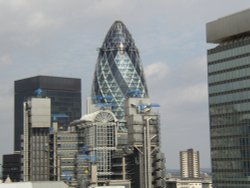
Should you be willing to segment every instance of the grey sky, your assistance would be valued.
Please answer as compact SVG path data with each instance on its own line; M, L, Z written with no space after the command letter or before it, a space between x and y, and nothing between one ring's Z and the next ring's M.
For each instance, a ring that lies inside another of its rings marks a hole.
M100 47L109 28L115 20L122 20L128 28L132 35L139 50L146 74L146 80L149 88L149 92L152 102L160 104L161 121L162 147L167 159L167 168L179 168L179 151L191 148L200 151L201 167L210 167L209 135L206 72L206 50L213 46L206 44L205 33L205 24L218 18L250 7L250 0L219 0L124 0L0 0L0 83L2 88L0 92L0 121L2 128L0 134L0 154L12 153L13 145L13 105L13 81L19 79L39 75L49 75L82 78L82 86L83 100L90 94L90 89L95 65L98 53L96 49ZM86 103L83 101L83 109Z

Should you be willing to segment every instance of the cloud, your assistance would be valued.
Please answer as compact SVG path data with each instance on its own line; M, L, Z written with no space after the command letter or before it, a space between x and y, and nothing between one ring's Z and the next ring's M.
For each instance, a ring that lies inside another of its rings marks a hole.
M168 159L167 166L178 166L178 151L187 147L197 146L202 149L201 153L204 157L205 163L208 167L209 161L208 143L204 143L208 137L208 122L206 89L206 60L205 23L250 6L250 0L233 1L225 0L218 1L216 6L208 0L186 0L180 1L168 0L147 1L139 0L135 1L131 0L43 0L39 1L29 0L0 0L0 23L1 27L0 34L0 68L7 70L1 72L2 85L13 87L13 80L40 74L49 74L58 76L77 77L82 78L83 90L83 102L90 93L94 67L98 54L95 49L100 46L111 24L118 19L123 21L127 26L133 37L140 52L144 66L145 74L151 100L161 105L162 131L164 136L162 145ZM4 130L10 130L13 119L13 95L7 97L5 86L1 93L0 117ZM7 142L13 143L12 132L8 135ZM203 135L204 139L198 141L195 135ZM9 147L11 146L1 145L0 152ZM4 133L0 137L4 138L8 134Z
M202 55L204 56L195 57L195 58L188 61L187 65L188 67L186 68L189 68L189 71L201 72L202 73L206 72L207 68L207 59L206 55Z
M150 79L154 79L156 81L162 80L162 79L166 78L166 76L170 73L169 68L166 63L160 62L156 63L154 63L146 66L145 68L145 72L146 78L152 80Z
M1 88L0 93L0 115L1 129L4 130L2 134L0 132L0 141L1 143L5 143L0 146L0 154L3 154L12 153L13 137L12 139L13 133L13 127L14 119L13 121L14 113L13 107L14 105L13 91L13 87L11 84L8 80L10 80L6 77L2 77L0 81ZM2 76L2 72L6 72L2 70L1 74Z
M145 69L146 78L149 89L150 97L153 99L151 100L161 104L161 111L169 115L166 117L162 115L163 121L167 121L171 118L176 117L175 125L182 124L181 117L188 113L190 117L195 117L198 109L199 112L207 112L207 87L206 56L202 55L186 60L185 58L181 61L174 63L156 63L146 66ZM173 124L168 126L174 126Z
M177 66L173 75L172 73L171 76L172 82L170 81L169 89L170 87L171 89L169 93L173 96L177 99L175 101L176 105L190 105L190 103L200 103L204 101L207 101L207 90L206 61L206 57L204 56L199 56L201 57L196 57L192 59L185 63L182 63L181 66Z
M128 6L128 3L126 3L126 0L109 0L108 4L107 1L108 0L96 0L98 1L93 1L91 5L87 8L87 13L92 15L93 11L97 14L93 15L94 17L101 14L102 16L104 12L108 14L106 15L109 15L115 12L120 11Z
M44 29L60 26L60 20L58 19L52 18L45 14L41 12L35 12L29 19L27 24L29 28L36 29Z
M0 69L4 68L12 64L13 63L12 58L8 55L4 55L0 57Z
M198 83L194 85L187 85L186 87L178 88L174 90L176 92L172 93L172 94L175 99L173 100L175 103L175 105L180 107L184 105L190 105L198 103L201 103L207 100L207 84L205 83ZM170 103L172 103L171 101Z
M208 104L206 72L206 56L202 54L199 56L187 59L181 59L177 62L164 64L167 68L167 74L161 79L153 80L147 78L152 78L157 77L157 71L161 72L161 68L165 72L161 63L158 63L146 66L146 77L149 89L150 95L152 101L160 104L161 124L161 135L165 135L162 138L162 147L163 151L166 151L167 161L167 168L176 168L176 164L178 164L178 155L179 151L189 148L193 148L200 151L203 158L201 159L203 167L208 166L209 156L209 151L207 147L203 147L209 145L208 116ZM197 143L197 136L203 137Z

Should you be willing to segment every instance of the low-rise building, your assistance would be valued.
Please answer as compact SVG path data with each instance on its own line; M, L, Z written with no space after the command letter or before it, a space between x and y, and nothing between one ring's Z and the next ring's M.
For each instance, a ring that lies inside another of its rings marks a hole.
M21 155L20 153L17 153L13 154L9 154L3 155L2 162L2 178L4 182L8 176L10 177L12 181L17 182L19 182L21 179Z
M18 188L16 187L21 188L69 188L68 185L61 181L37 181L35 182L21 182L5 183L0 183L0 188Z
M184 179L174 178L170 178L166 180L166 187L169 188L212 188L212 180L210 179Z

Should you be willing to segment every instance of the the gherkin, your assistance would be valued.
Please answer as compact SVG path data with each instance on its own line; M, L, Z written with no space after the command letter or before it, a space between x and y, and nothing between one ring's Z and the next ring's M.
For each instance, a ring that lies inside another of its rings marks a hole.
M124 24L120 21L115 21L109 30L106 36L101 48L100 48L95 70L92 88L92 99L94 104L103 103L111 106L113 111L116 116L120 121L124 120L125 113L124 110L124 102L125 98L129 95L134 92L137 97L148 97L148 92L146 84L142 65L138 50L131 35Z

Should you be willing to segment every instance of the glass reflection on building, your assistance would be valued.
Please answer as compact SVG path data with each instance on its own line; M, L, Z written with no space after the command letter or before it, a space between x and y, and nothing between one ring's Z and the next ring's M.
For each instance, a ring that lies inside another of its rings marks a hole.
M125 113L124 110L124 101L129 92L134 91L139 91L139 97L144 97L148 96L148 93L141 62L139 55L138 49L136 47L131 35L124 24L120 21L116 21L111 27L106 36L101 48L99 49L99 53L96 65L92 87L92 99L94 104L103 103L111 106L113 112L120 121L124 120Z
M215 48L208 50L208 75L209 97L210 127L211 149L213 183L215 188L238 188L249 187L250 183L250 38L249 31L241 33L237 32L241 29L242 20L244 20L244 14L250 14L250 10L247 12L237 14L239 20L234 23L236 16L232 15L207 24L207 30L208 42L219 44ZM239 29L230 30L231 34L230 36L226 35L227 23L231 23L235 28L239 27ZM221 31L219 35L215 35L215 32ZM214 39L221 34L221 38ZM221 28L216 25L219 24Z

